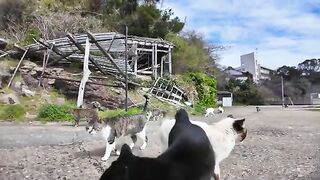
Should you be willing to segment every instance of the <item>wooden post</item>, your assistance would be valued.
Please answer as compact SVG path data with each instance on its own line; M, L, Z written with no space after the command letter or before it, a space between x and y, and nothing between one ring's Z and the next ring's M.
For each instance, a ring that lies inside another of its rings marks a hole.
M47 49L47 50L44 54L43 63L43 67L42 72L40 78L38 82L38 87L40 86L43 78L44 73L48 63L50 55L53 45L52 44L51 49Z
M161 58L161 64L160 67L161 65L160 69L161 67L160 77L163 77L164 61L165 56L164 56L162 57Z
M122 76L125 76L125 74L119 67L115 62L112 56L99 44L93 34L89 32L87 32L87 34L90 38L95 44L99 49L105 57L107 57L114 66Z
M172 58L171 60L172 56L171 58L172 52L171 53L172 49L170 45L169 49L168 54L169 58L168 56L169 60L169 74L171 77L172 71Z
M10 87L13 80L16 74L18 69L19 69L21 64L29 49L30 48L26 49L17 66L16 67L14 72L9 82L7 87Z
M83 53L85 53L85 49L83 48L73 36L72 34L68 33L67 36L72 43ZM90 59L91 63L95 65L99 70L101 72L104 74L110 74L106 72L105 73L104 68L103 70L99 64L96 64L98 63L94 60L95 59L89 56L89 61Z
M137 75L138 67L138 56L134 56L133 58L134 64L134 74Z
M155 65L154 68L154 75L156 79L158 75L158 60L157 62L158 58L157 49L157 44L155 44L155 52L154 65Z
M79 89L77 103L77 107L79 108L83 103L83 99L86 82L88 81L89 76L91 73L88 66L89 62L90 46L89 38L87 38L86 41L85 53L83 65L83 77L80 84Z
M152 76L155 77L155 73L154 69L155 63L154 64L155 60L154 62L155 56L155 47L153 44L152 49L152 60L151 58L152 62Z
M128 28L129 27L125 26L125 111L128 111L128 75L127 70L128 72L127 68L128 69L127 65L128 63L128 49L127 42L128 32Z

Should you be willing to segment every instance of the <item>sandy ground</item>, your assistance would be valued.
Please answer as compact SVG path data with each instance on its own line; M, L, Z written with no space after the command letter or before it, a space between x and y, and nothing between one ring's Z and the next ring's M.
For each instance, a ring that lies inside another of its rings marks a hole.
M247 138L243 143L237 144L229 157L221 164L222 179L320 179L320 112L309 111L302 108L262 107L259 113L255 112L255 107L235 107L228 108L224 114L209 118L197 117L191 119L210 122L215 122L229 114L233 114L236 117L246 117L246 125L249 131ZM99 135L93 136L86 133L83 126L75 128L66 123L60 124L19 124L15 123L0 122L0 180L14 179L98 179L111 162L118 157L113 156L106 162L102 162L100 159L104 153L105 144ZM159 122L149 122L147 133L149 137L149 143L147 147L144 151L140 151L138 147L140 142L134 149L134 154L142 156L154 157L160 154L160 144L157 132L159 126ZM119 146L124 142L131 142L128 138L124 138L119 142Z

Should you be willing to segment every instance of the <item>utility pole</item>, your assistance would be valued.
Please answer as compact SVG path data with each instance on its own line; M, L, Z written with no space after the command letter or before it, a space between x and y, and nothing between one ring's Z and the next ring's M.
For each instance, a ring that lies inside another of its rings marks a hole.
M283 75L281 75L281 83L282 97L282 107L284 107L284 86L283 79Z
M126 24L125 27L125 111L128 111L128 71L127 73L128 69L127 71L128 66L127 68L128 58L128 48L127 44L128 32L128 28Z

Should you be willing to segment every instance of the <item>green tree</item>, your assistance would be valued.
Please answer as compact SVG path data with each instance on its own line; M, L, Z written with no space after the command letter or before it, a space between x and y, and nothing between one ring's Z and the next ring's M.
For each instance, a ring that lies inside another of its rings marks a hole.
M158 9L155 3L146 3L139 5L137 0L111 0L107 2L106 7L104 11L104 24L117 31L123 33L124 31L124 26L127 25L129 30L128 34L139 36L159 38L163 38L170 32L177 33L181 31L184 25L179 19L178 17L171 18L174 14L172 10L170 9L162 11Z
M217 48L218 46L211 45L204 41L202 37L193 31L185 34L184 36L181 36L171 33L166 36L166 40L170 41L176 46L173 50L173 73L200 72L204 72L208 74L215 75L220 71L217 66L216 62L217 58L216 52L222 48Z
M231 79L230 79L225 89L233 93L233 97L236 104L255 105L259 105L264 104L264 100L258 91L256 86L251 79L247 79L247 80L243 82L239 80Z

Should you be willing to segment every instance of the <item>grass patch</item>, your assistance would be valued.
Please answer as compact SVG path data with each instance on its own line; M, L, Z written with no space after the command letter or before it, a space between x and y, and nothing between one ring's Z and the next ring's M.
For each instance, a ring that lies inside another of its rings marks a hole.
M67 105L59 105L49 104L45 104L39 108L38 117L40 121L52 122L53 121L73 121L74 119L73 115L71 113L71 106Z
M142 110L141 109L136 107L131 107L133 108L129 108L127 112L123 109L118 109L103 111L99 111L98 114L100 119L109 118L118 117L134 115L142 113Z
M24 116L26 112L25 108L21 105L20 104L17 104L13 105L0 105L0 119L7 120L21 120Z
M10 58L4 58L0 60L0 66L3 67L13 67L11 66L16 67L18 63L18 61L17 60Z

